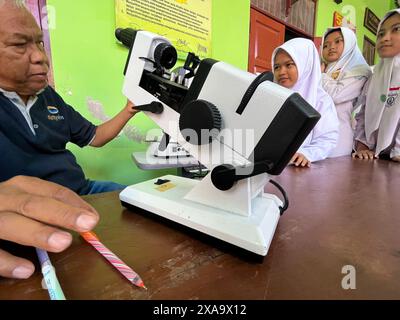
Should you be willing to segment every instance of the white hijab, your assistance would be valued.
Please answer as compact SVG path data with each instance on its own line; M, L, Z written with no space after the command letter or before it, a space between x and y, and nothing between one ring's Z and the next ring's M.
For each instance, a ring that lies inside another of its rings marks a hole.
M365 129L367 142L372 145L376 145L375 151L376 155L388 148L392 144L400 118L400 97L395 97L395 100L391 99L390 88L400 86L400 54L392 58L382 58L379 63L374 68L374 73L369 85L367 93L365 115ZM400 14L400 9L396 9L388 12L379 24L378 33L385 20L394 14ZM377 138L373 133L379 129ZM400 91L396 92L400 95Z
M344 41L344 48L341 57L335 62L328 64L325 71L331 78L333 73L339 72L339 76L335 79L340 80L347 77L362 76L368 77L371 73L371 69L366 61L357 45L357 39L355 33L350 29L346 27L335 27L333 28L328 28L323 37L322 42L321 53L321 57L323 57L322 50L323 52L323 44L328 33L329 33L333 30L341 31ZM322 58L325 63L327 62Z
M303 38L295 38L286 42L282 45L274 50L272 57L272 65L273 67L276 55L279 49L286 51L291 57L296 65L298 73L298 79L292 90L297 92L312 106L318 111L318 104L326 99L331 100L322 87L321 80L321 73L320 60L317 49L311 40Z

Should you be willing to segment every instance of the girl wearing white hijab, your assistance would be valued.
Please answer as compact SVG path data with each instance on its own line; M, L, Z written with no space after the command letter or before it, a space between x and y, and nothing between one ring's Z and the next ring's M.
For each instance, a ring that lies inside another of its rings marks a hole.
M389 158L400 163L400 134L399 130L400 120L400 17L400 9L396 9L388 12L382 20L378 28L377 45L378 53L381 59L379 63L374 69L374 73L366 87L365 102L361 110L357 115L356 141L355 145L356 151L352 157L363 159L372 159L380 157Z
M297 92L313 107L321 114L321 118L292 159L291 163L297 166L310 166L311 162L318 161L326 158L336 145L338 137L338 130L339 124L335 107L332 100L322 87L321 82L321 77L320 58L313 42L307 39L301 38L295 38L285 43L281 46L275 49L272 56L272 63L274 71L274 81L283 86Z
M357 40L353 31L348 28L342 27L330 28L325 32L323 39L323 45L321 55L325 67L325 71L322 75L322 84L324 89L331 97L335 104L339 120L339 139L336 147L328 157L335 157L351 155L353 148L354 137L353 114L357 106L356 104L364 86L371 74L371 70L357 45Z

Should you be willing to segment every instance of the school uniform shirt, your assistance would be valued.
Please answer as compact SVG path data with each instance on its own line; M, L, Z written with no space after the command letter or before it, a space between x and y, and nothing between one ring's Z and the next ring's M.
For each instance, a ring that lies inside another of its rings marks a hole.
M357 45L356 37L353 31L345 27L338 27L336 28L329 28L325 33L322 41L324 42L327 33L331 32L331 30L340 30L344 40L344 48L341 57L335 62L328 64L325 71L322 75L322 85L324 89L331 97L335 105L339 121L339 136L337 145L334 150L330 153L329 157L335 157L351 155L353 149L354 135L354 118L353 113L358 106L357 101L361 93L366 82L371 75L371 69L365 60ZM321 47L321 56L323 50Z
M400 54L392 58L382 58L379 63L374 68L374 73L367 85L363 97L363 105L356 117L357 121L356 135L355 139L366 145L369 149L374 151L376 156L380 154L387 154L392 158L400 155L400 134L399 130L400 122ZM382 20L379 26L378 33L382 24L387 18L393 14L400 14L400 8L389 12Z
M304 38L295 38L285 43L281 46L275 49L272 56L272 65L274 65L275 57L279 49L286 51L291 57L296 65L298 73L298 79L292 90L299 93L309 104L321 114L321 118L302 144L298 151L306 157L311 162L322 160L328 157L328 156L336 146L338 138L339 122L334 104L332 100L322 87L321 80L321 72L319 55L315 46L312 41Z
M86 178L81 167L77 164L75 156L65 147L68 141L82 147L86 146L93 140L97 127L84 118L63 100L50 86L30 99L26 105L16 93L0 90L0 182L19 175L33 176L57 183L69 188L78 193L83 194L88 187L89 182Z

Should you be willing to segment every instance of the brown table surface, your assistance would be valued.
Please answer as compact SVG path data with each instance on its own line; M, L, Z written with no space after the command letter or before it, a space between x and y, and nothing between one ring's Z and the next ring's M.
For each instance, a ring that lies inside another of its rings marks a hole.
M118 193L108 193L85 197L101 213L101 221L95 230L104 244L142 276L148 291L132 286L89 245L75 235L72 246L62 253L50 255L67 299L400 299L400 164L382 160L372 161L353 160L346 157L314 163L311 169L288 168L276 179L286 188L290 199L290 207L280 220L268 254L262 263L251 261L229 250L221 249L173 226L124 209L119 202ZM48 294L41 286L41 274L39 268L29 280L0 279L0 299L48 299ZM341 285L343 277L342 268L347 265L355 266L356 273L356 290L344 290ZM22 249L26 254L36 261L33 250Z

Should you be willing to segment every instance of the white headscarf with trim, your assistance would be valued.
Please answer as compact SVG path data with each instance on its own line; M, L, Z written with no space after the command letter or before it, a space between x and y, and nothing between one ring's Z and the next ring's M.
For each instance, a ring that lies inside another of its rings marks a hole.
M355 33L350 29L346 27L335 27L333 28L328 28L324 35L322 40L321 55L323 57L323 44L328 33L332 32L334 30L341 31L344 41L344 48L341 57L335 62L329 64L322 58L327 65L325 72L327 74L331 77L337 79L335 80L340 80L347 77L362 76L368 77L371 73L371 69L366 61L357 45L357 39ZM331 75L337 73L339 74L335 77Z
M365 121L365 129L367 142L372 145L376 145L374 154L379 155L380 152L386 149L392 144L400 119L400 89L392 94L390 88L400 87L400 53L398 55L392 58L382 58L379 63L374 68L374 73L369 85L366 98ZM378 33L386 20L394 14L400 14L400 9L396 9L388 12L381 21L378 28ZM379 129L377 138L373 133Z

